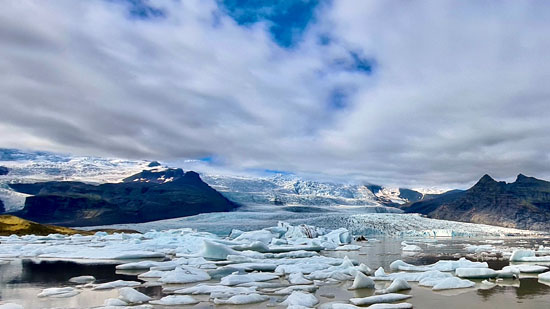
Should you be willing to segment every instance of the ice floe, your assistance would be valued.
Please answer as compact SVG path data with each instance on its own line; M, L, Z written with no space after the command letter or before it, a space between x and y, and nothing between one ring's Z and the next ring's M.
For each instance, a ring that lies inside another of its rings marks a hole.
M469 280L466 280L455 277L450 277L445 279L444 279L434 285L432 289L436 291L439 290L455 289L466 288L474 287L476 283Z
M187 305L191 305L199 303L200 302L196 299L190 296L186 295L170 295L168 296L162 297L162 298L158 300L150 301L151 304L157 305L172 306Z
M81 276L73 277L69 279L69 282L73 283L82 284L93 282L95 281L95 277L93 276L89 276Z
M312 307L313 307L319 303L319 301L313 294L301 292L299 291L295 291L290 295L281 303L282 305L291 306L302 306L307 308Z
M352 304L360 306L369 305L380 303L389 303L403 300L413 297L410 295L394 293L389 293L391 294L386 294L366 297L360 298L351 298L350 301Z
M481 279L494 278L498 276L498 274L495 270L487 268L457 268L455 272L457 276L462 278L477 279Z
M411 264L406 263L401 260L396 260L390 264L390 269L394 271L398 270L407 271L423 271L436 270L444 272L449 271L454 271L458 268L488 268L488 264L485 262L473 262L468 260L464 258L460 258L460 259L456 261L450 260L441 260L433 264L420 266L416 266Z
M262 295L255 293L251 294L241 295L235 295L227 299L225 299L215 298L213 302L216 304L223 305L240 305L258 303L263 302L269 299L269 297L265 295Z
M118 290L119 292L119 298L124 301L131 304L137 304L147 302L151 300L151 297L148 296L130 287L123 287Z
M81 292L80 291L72 287L65 287L61 288L47 288L42 290L37 296L40 297L64 298L72 297L77 295Z
M356 289L371 288L371 289L375 287L375 283L372 279L361 272L357 272L357 273L354 280L352 285L351 285L350 289Z

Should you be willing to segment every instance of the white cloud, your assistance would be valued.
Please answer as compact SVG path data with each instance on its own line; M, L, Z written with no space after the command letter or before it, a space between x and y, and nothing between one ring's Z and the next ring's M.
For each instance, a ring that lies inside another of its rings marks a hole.
M550 43L545 37L550 22L548 5L540 2L512 1L496 6L490 2L464 1L410 2L394 1L334 1L331 6L321 7L315 23L304 35L304 41L292 49L283 49L272 40L265 23L243 28L219 10L214 1L153 1L167 12L167 18L149 20L129 19L124 5L103 1L48 1L12 0L0 12L0 110L0 146L47 149L82 154L111 155L157 159L197 158L213 155L221 159L226 168L289 170L300 174L403 185L463 185L488 172L503 178L520 172L541 177L550 177L550 145L545 141L550 132L549 89L550 65L546 59ZM350 50L376 60L373 76L335 67L334 62L350 61ZM352 89L346 109L330 108L328 98L337 87ZM319 34L329 35L331 44L321 45L318 41Z

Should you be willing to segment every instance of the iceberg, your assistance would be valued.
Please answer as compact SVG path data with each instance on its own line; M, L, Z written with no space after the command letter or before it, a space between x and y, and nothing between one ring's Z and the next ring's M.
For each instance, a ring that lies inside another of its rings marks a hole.
M366 305L370 305L380 303L389 303L404 300L412 297L411 295L399 294L394 293L390 293L390 294L379 295L366 297L362 298L351 298L350 301L352 304L360 306Z
M319 303L319 301L313 294L301 292L299 291L293 291L292 294L287 297L286 300L281 303L282 305L289 306L301 306L306 307L308 308L313 307Z
M80 293L77 289L70 287L64 287L62 288L47 288L42 290L37 296L40 297L66 298L71 297L78 295Z
M393 271L399 270L404 271L416 271L420 272L425 271L436 270L444 272L450 271L454 271L458 268L488 268L488 264L485 262L473 262L468 260L464 258L460 258L460 259L456 261L448 260L441 260L433 264L421 266L418 266L406 263L401 260L396 260L390 264L390 269Z
M151 304L158 305L168 306L189 305L193 305L199 303L199 301L192 297L187 295L170 295L160 298L162 299L150 301Z
M256 294L258 293L252 293L254 294L240 295L235 295L231 297L228 299L223 299L215 298L213 302L216 304L221 305L240 305L258 303L263 302L269 299L269 297L264 295Z
M109 282L97 285L92 288L94 290L101 290L118 288L125 287L133 287L141 285L141 282L131 281L116 280L116 281Z
M158 281L163 283L170 284L176 284L191 283L210 280L211 278L206 271L186 266L180 266L174 270L166 272L162 276Z
M410 290L411 288L412 287L408 284L406 280L399 278L397 278L391 283L389 287L386 288L381 290L378 290L374 293L379 294L384 294L393 293L404 290Z
M456 289L465 288L469 288L475 286L475 283L469 280L465 280L454 277L452 277L444 279L435 285L433 286L432 290L436 291L439 290Z
M457 268L456 271L456 276L463 278L476 279L484 279L493 278L497 277L498 273L495 270L487 268Z
M69 282L74 283L81 284L90 283L95 281L95 277L91 276L76 276L78 277L73 277L69 279Z
M357 273L354 280L352 286L348 289L360 289L367 288L371 289L375 287L375 283L372 279L361 272L357 272Z
M137 304L147 302L151 300L151 297L148 296L130 287L124 287L120 289L119 290L119 298L124 301L131 304Z
M244 283L254 282L258 282L267 281L279 278L277 275L268 273L249 273L251 274L239 275L231 275L221 278L220 284L228 286L232 286Z

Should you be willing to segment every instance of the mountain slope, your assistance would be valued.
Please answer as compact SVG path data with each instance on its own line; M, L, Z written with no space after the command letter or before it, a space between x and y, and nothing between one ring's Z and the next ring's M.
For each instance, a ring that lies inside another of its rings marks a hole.
M452 191L430 199L413 203L403 207L405 212L425 214L432 218L487 224L524 229L541 230L550 230L550 182L519 174L514 183L497 182L488 175L483 176L473 187L465 191Z
M80 182L59 181L28 184L9 184L17 192L32 195L26 198L24 209L11 214L33 221L66 226L85 226L124 223L131 223L144 222L193 215L201 213L233 210L237 205L224 197L218 192L203 182L197 173L190 171L185 173L180 169L159 169L151 171L144 171L133 176L127 178L121 183L109 183L98 185L88 184Z
M38 235L46 235L59 233L60 234L67 234L71 235L76 234L91 234L91 232L85 231L81 231L68 228L50 225L44 225L34 222L22 219L15 216L7 215L0 215L0 236L8 236L13 234L20 235L27 235L31 234Z

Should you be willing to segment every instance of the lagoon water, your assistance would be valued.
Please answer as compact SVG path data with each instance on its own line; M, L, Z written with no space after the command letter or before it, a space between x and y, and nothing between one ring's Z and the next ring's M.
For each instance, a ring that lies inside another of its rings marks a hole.
M15 302L27 308L85 308L101 306L105 299L119 296L116 290L96 291L85 289L78 295L68 298L38 298L37 294L44 288L74 286L68 282L69 278L82 275L94 275L99 283L117 280L137 280L137 272L116 272L114 264L94 263L82 264L64 261L57 261L21 259L13 259L7 264L0 266L0 303ZM550 287L539 282L535 275L522 275L519 280L508 279L498 282L496 286L490 287L477 280L475 288L452 290L435 292L428 288L419 286L411 282L412 290L403 292L414 296L406 301L413 304L415 308L533 308L550 308ZM424 251L414 254L403 254L401 243L402 239L388 238L379 238L365 242L357 242L363 247L358 251L326 251L323 255L338 257L348 256L375 269L381 266L389 272L389 264L395 260L401 259L408 263L419 265L432 263L442 259L456 259L460 256L466 256L471 259L486 260L491 268L498 269L509 264L508 258L496 255L473 254L465 249L466 244L486 244L488 239L460 238L429 240L407 240L420 246ZM315 293L322 304L337 301L345 301L353 297L363 297L373 295L373 290L362 290L350 291L346 289L351 282L323 286ZM495 245L499 247L513 247L534 248L543 243L548 243L548 239L534 238L532 239L507 239ZM269 302L245 306L218 306L222 308L266 308L277 304L285 298L273 295ZM157 299L163 296L161 286L138 287L137 290ZM212 308L214 304L207 302L202 302L197 305L187 307L202 308ZM388 282L377 282L377 288L383 288ZM207 300L207 296L199 296L198 299ZM154 308L165 308L159 305Z

